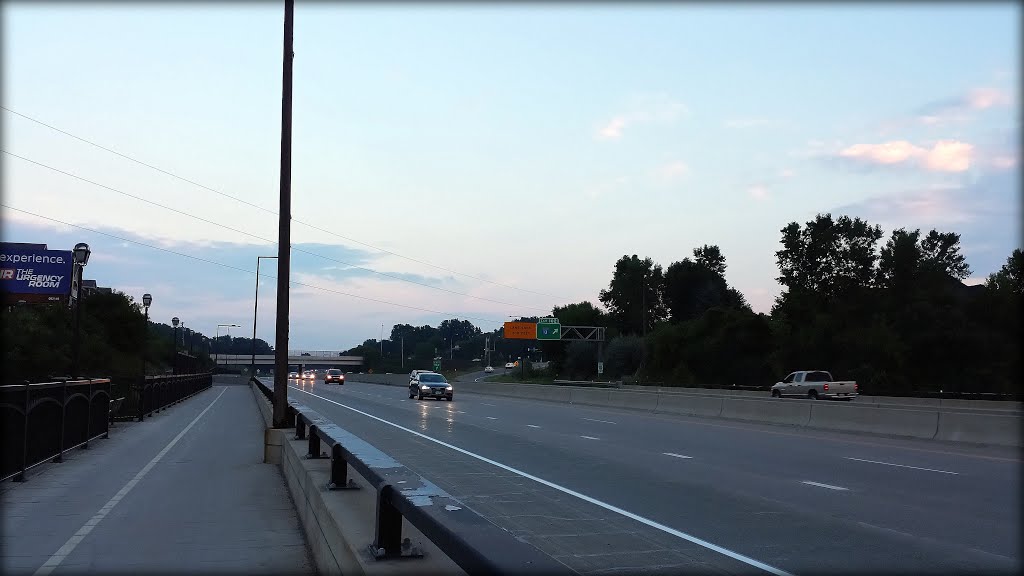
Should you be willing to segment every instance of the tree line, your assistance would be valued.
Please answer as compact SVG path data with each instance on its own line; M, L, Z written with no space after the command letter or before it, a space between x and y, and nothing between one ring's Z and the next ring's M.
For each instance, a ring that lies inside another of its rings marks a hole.
M252 350L252 339L223 336L211 338L201 333L179 327L177 331L170 324L149 321L148 331L142 305L130 296L115 290L108 293L100 292L83 294L79 333L80 351L79 375L92 377L131 378L142 376L144 356L146 373L151 375L167 373L174 366L174 339L176 333L180 367L190 364L205 370L213 369L211 356L215 354L249 354ZM74 311L66 305L6 305L1 311L4 354L2 374L4 383L39 382L62 376L71 376L74 332ZM270 354L273 350L264 340L256 339L256 354ZM195 362L183 356L190 353Z
M972 273L961 251L959 233L899 228L883 240L882 228L856 217L820 214L802 225L793 221L780 230L780 249L775 253L782 293L777 296L769 313L754 313L743 294L726 282L727 259L717 245L703 245L665 267L648 258L625 254L615 263L608 286L600 291L597 304L587 301L553 307L552 314L564 325L606 327L606 340L600 349L594 341L534 342L503 339L501 328L486 335L467 321L445 321L439 327L396 325L385 343L370 339L348 352L365 356L368 367L387 371L428 367L436 354L449 363L449 346L454 340L456 368L478 366L487 337L500 352L492 353L492 364L521 356L549 361L550 375L570 379L596 379L598 360L603 360L604 378L682 386L769 386L789 372L804 369L830 370L836 378L857 380L863 393L898 395L938 392L1020 393L1021 300L1024 253L1016 248L1000 269L977 286L962 283ZM405 366L396 347L405 338Z

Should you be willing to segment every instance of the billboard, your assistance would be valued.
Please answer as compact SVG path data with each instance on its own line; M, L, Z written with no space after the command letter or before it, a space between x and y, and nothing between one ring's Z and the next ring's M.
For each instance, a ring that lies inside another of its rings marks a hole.
M0 243L0 292L9 295L29 295L68 296L71 290L73 271L73 256L71 250L47 250L44 246L9 243Z
M509 339L527 339L532 340L536 339L537 331L537 324L529 322L505 322L503 334L504 338Z

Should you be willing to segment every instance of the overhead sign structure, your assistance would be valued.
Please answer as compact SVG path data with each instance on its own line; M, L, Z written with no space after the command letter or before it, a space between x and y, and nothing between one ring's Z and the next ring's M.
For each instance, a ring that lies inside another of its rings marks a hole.
M73 258L72 251L58 250L47 250L45 246L9 243L0 243L0 292L4 293L6 299L22 297L27 301L55 301L68 296L71 291L73 271Z
M537 338L537 324L529 322L504 322L504 337L507 339L526 339L533 340Z
M556 318L542 318L538 320L536 328L536 340L561 340L561 330L560 321Z

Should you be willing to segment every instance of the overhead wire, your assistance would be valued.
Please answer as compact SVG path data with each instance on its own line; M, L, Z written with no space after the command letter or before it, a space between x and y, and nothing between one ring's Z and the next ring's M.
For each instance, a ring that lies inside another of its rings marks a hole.
M14 153L4 149L0 149L3 153L13 157L116 193L160 208L269 243L273 245L278 245L273 240L180 210L146 198L120 190L75 174ZM296 252L303 253L357 269L366 271L399 281L417 285L443 292L521 309L545 311L546 309L521 305L473 295L442 287L432 285L372 269L307 250L292 245L291 249Z
M166 175L195 186L276 216L278 212L215 189L140 160L111 148L104 146L42 121L13 110L5 106L0 105L0 109L90 145ZM386 254L457 275L498 286L564 301L563 297L506 284L448 268L382 248L338 233L298 219L293 216L291 221L307 227L378 251Z
M2 207L35 217L71 227L152 249L237 271L253 275L257 275L255 271L165 248L149 244L58 219L11 206L5 203L0 203ZM450 312L440 311L383 300L359 295L311 284L289 280L290 285L305 287L345 296L434 314L441 316L456 317L483 322L500 323L504 320L470 316ZM276 279L276 276L260 273L259 278Z

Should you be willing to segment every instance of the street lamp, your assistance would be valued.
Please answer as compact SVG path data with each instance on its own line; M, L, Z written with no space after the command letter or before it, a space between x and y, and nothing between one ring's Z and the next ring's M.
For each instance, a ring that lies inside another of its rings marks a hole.
M172 374L177 374L177 334L179 322L179 317L172 317L172 323L174 330L173 344L172 369Z
M82 294L81 287L84 267L87 265L91 252L89 245L85 243L79 243L74 247L73 254L73 262L74 268L73 272L77 278L77 284L75 297L76 303L74 327L72 375L74 377L79 376L80 362L80 321L82 301Z
M148 327L149 321L148 310L152 303L152 298L151 294L147 293L142 296L145 319L145 327L142 357L142 377L144 382L146 372L146 357L148 349Z
M222 326L228 328L227 333L230 342L230 327L241 327L240 325L234 324L218 324L217 329L215 343L216 344L219 339L219 330ZM215 357L215 363L219 356L219 349Z
M256 279L256 287L254 309L253 332L251 351L251 363L250 370L251 374L255 375L255 358L257 317L258 307L259 273L260 261L263 259L277 259L277 256L258 256L257 260Z

